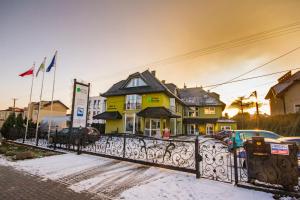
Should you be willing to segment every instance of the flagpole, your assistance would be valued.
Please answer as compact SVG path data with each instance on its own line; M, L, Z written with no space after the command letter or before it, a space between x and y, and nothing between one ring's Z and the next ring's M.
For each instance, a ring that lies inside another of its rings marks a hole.
M23 144L27 138L28 127L29 121L29 109L31 105L32 95L33 86L34 80L34 76L35 62L33 64L33 71L32 76L31 87L30 92L29 103L27 109L27 116L26 125L25 134L23 140Z
M53 102L54 94L55 86L56 70L57 65L56 67L57 53L57 52L56 50L54 57L55 55L54 73L53 84L52 88L52 92L51 107L51 115L49 123L48 132L48 140L49 140L51 128L52 123L53 109Z
M43 71L42 82L40 95L39 110L38 108L37 123L35 136L36 142L36 146L38 146L38 134L39 122L39 118L41 106L42 102L41 103L42 99L43 87L44 80L45 70L45 66L44 66ZM45 65L46 60L46 56L44 59L44 65Z

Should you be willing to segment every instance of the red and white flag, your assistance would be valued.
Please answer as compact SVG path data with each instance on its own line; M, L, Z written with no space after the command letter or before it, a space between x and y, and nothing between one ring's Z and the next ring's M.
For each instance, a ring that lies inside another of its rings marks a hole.
M33 75L34 71L34 67L31 68L25 72L21 74L18 75L22 77L29 75Z

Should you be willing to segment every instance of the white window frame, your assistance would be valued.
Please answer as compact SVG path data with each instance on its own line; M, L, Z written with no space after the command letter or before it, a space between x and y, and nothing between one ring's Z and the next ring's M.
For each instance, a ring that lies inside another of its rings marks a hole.
M199 116L198 109L197 107L189 107L187 111L187 117L198 117Z
M152 132L154 130L159 131L160 134L160 132L161 124L160 119L148 118L145 120L149 120L149 126L151 127L147 128L146 126L146 122L145 125L144 132L149 131L149 135L147 136L153 137ZM152 121L156 121L156 125L157 123L158 121L159 123L159 127L154 129L152 129Z
M196 124L187 124L187 131L188 135L196 135L196 134L197 130L196 132L197 127L196 129ZM193 134L192 132L193 129Z
M206 124L206 135L213 135L214 133L214 124ZM211 131L207 131L210 129L208 128L212 128L212 133Z
M221 131L232 130L231 126L221 126Z
M175 118L170 118L170 131L171 129L171 124L173 120L174 126L174 132L172 132L172 135L175 135L173 136L177 135L177 119Z
M126 110L131 110L140 109L142 105L142 96L140 95L134 94L130 94L132 95L126 95L126 97L125 106Z
M294 109L295 113L299 113L300 111L300 104L294 104ZM297 109L298 109L298 110L297 111Z
M175 113L176 111L176 103L175 98L170 98L170 110L174 111Z
M135 134L135 126L136 114L135 113L131 114L127 114L125 113L124 128L125 133L134 134ZM127 117L130 117L128 116L132 117L133 115L133 129L131 133L131 131L127 131L126 129L127 125L126 127L127 123Z
M211 115L212 114L216 114L216 110L215 107L204 107L204 114Z
M143 79L138 77L139 78L132 78L128 83L126 86L126 88L134 87L138 87L145 86L147 85Z

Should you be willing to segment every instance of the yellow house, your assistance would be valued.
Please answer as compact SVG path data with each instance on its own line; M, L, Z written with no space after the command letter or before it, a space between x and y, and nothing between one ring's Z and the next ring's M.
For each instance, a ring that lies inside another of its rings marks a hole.
M186 88L180 89L174 84L158 80L155 75L155 71L149 71L147 70L141 73L138 72L130 75L126 80L119 81L115 84L106 92L101 95L107 98L106 103L106 111L95 116L94 119L102 119L106 120L105 133L122 133L143 134L149 136L159 136L163 135L164 131L169 131L171 135L194 134L212 134L217 131L223 129L235 129L236 124L232 121L220 121L222 116L222 111L224 110L225 104L219 100L217 94L208 93L201 88Z
M135 73L131 75L125 80L123 80L115 84L106 92L102 96L106 97L106 112L94 116L94 119L106 119L106 124L105 133L123 133L144 134L150 136L162 135L164 130L169 129L170 133L174 135L182 133L182 121L183 107L184 103L164 84L155 77L155 70L151 72L147 70L142 73Z
M232 120L223 118L222 113L226 105L221 101L219 96L217 93L205 91L202 87L187 88L186 87L178 90L178 95L182 100L185 104L183 120L184 128L182 133L190 135L197 134L202 134L211 135L223 130L236 130L237 126L236 122Z
M58 100L54 100L53 103L53 110L51 113L51 101L42 101L41 103L41 107L39 121L40 122L46 117L59 117L66 116L68 108L67 106L60 101ZM35 123L37 122L37 118L39 106L39 102L33 102L26 108L25 109L24 116L27 117L27 113L29 110L29 119L33 121Z

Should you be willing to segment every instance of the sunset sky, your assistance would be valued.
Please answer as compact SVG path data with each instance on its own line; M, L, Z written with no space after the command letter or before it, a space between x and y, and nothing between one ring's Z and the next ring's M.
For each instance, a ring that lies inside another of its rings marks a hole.
M29 100L30 78L26 77L22 78L17 75L29 69L34 61L39 65L47 55L47 66L55 51L58 50L57 73L57 81L55 95L55 99L61 99L67 106L71 105L72 81L75 78L91 83L91 95L97 95L106 91L113 83L126 78L131 73L148 69L157 71L158 78L174 83L179 87L183 87L184 83L189 87L204 86L226 81L287 52L300 46L300 25L290 33L233 48L228 48L205 55L195 52L186 56L173 57L221 43L293 23L300 22L300 0L265 0L173 1L143 1L139 0L123 1L43 0L0 0L0 59L1 79L0 90L1 94L0 103L0 110L12 105L12 98L18 98L17 107L25 107ZM212 91L219 93L222 101L228 104L238 96L249 95L252 91L257 90L261 102L268 90L282 74L220 86ZM296 51L241 78L250 77L300 67L300 49ZM43 99L50 100L51 94L53 74L48 72L45 77L45 87ZM41 84L41 75L35 80L34 87L33 100L38 101ZM266 104L262 111L268 112Z

